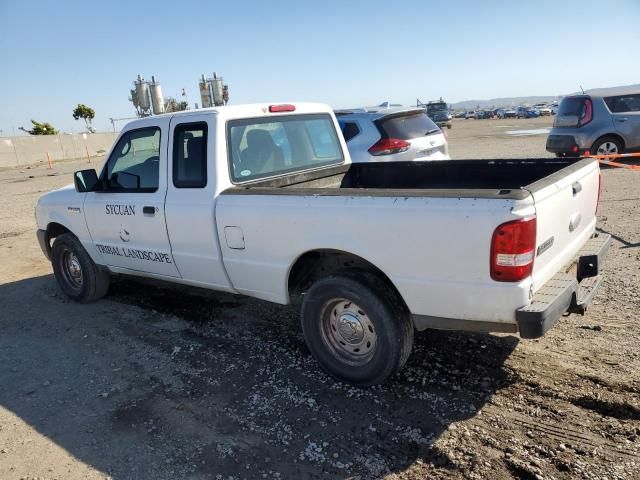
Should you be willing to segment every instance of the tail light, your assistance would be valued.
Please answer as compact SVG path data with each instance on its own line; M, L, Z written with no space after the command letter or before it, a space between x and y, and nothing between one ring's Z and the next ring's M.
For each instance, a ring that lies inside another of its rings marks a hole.
M490 275L493 280L504 282L516 282L524 279L532 273L535 255L536 235L536 216L504 223L496 228L492 237L490 259Z
M381 138L377 143L372 146L368 150L370 154L375 156L386 155L404 152L408 150L411 145L410 143L404 140L393 138Z
M593 118L593 105L591 99L588 98L584 100L584 109L579 122L579 127L583 126L591 122Z

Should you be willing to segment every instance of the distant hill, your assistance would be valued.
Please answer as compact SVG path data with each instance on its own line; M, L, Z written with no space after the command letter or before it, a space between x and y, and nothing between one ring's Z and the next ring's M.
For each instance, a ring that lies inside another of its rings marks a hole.
M558 100L563 96L581 92L573 92L560 96L534 96L512 97L496 98L485 100L467 100L451 104L452 108L458 110L473 110L477 108L483 108L507 106L532 105L539 103L549 103ZM621 94L640 91L640 84L635 84L631 85L621 86L616 87L589 89L584 92L599 95L610 93Z

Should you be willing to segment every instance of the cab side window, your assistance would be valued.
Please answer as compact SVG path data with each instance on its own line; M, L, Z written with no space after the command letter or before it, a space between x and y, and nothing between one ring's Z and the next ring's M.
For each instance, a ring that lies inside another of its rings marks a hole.
M612 113L640 112L640 95L627 95L610 97L604 99Z
M207 182L207 122L198 122L196 123L187 123L177 125L174 130L173 157L173 178L174 186L178 188L202 188L206 186Z
M121 137L106 165L106 171L103 173L107 191L142 192L153 192L157 190L159 185L159 171L160 129L156 127L148 127L127 132Z

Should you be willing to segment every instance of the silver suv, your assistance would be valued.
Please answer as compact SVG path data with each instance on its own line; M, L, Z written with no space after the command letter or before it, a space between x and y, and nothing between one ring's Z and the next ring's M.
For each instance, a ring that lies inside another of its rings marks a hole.
M619 154L627 150L633 150L640 149L640 92L636 93L624 93L601 96L601 95L586 94L567 96L560 103L553 127L547 140L546 150L559 156L578 156L586 154L601 155Z

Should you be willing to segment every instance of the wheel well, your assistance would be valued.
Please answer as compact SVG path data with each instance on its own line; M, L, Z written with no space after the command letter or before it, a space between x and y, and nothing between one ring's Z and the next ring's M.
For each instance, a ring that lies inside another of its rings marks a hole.
M373 264L359 256L344 251L325 249L327 250L316 250L307 252L298 258L290 270L288 281L288 290L290 297L301 295L307 291L315 281L343 270L364 271L375 276L386 284L397 298L406 308L406 303L393 283L385 273Z
M593 143L592 148L600 141L605 138L613 138L619 141L621 146L621 150L624 151L625 147L625 143L623 138L620 135L613 133L609 134L605 134L600 137Z
M51 240L56 237L65 233L73 233L69 229L62 225L53 221L52 223L48 224L46 232L46 238L48 243L50 244Z

